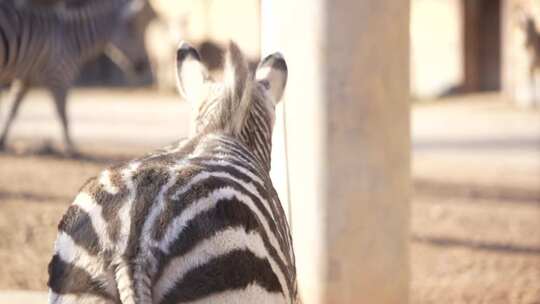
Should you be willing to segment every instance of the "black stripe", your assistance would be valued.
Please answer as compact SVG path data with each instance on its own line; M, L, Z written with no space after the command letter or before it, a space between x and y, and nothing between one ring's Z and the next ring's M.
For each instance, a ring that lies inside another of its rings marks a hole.
M198 300L224 291L245 289L249 285L255 283L269 292L283 292L276 276L273 272L268 261L257 257L248 250L236 250L212 260L207 263L192 270L185 275L182 281L176 283L175 287L165 295L160 304L173 304Z
M15 49L14 50L14 61L11 62L16 66L18 61L22 54L21 55L22 47L22 37L24 33L23 27L25 22L21 21L27 16L21 14L23 13L19 11L17 11L14 15L17 21L16 20L15 35L16 41L12 41L12 42L16 42L14 45Z
M28 58L27 54L30 50L28 46L28 43L31 37L32 33L32 26L33 20L29 18L22 18L20 25L20 31L18 37L18 43L17 60L15 64L20 67L21 71L23 74L28 71L25 71L25 64L31 67L31 62L32 58ZM39 45L35 45L36 49L39 49Z
M8 39L4 30L2 26L0 26L0 38L3 44L4 54L3 66L4 68L7 64L9 59L10 53L8 41Z
M0 16L0 32L5 48L5 56L3 66L4 68L9 64L10 60L13 55L12 48L13 44L10 38L12 38L15 31L15 29L12 18L17 14L14 7L12 3L0 2L1 15Z
M58 294L72 294L76 295L81 294L92 294L101 297L105 299L114 300L111 295L108 294L104 288L104 284L92 278L89 273L82 269L69 263L67 263L60 258L58 254L55 254L48 266L49 279L47 285L52 291Z
M87 213L75 205L71 205L62 218L58 226L58 230L64 232L70 236L74 242L74 243L83 248L90 254L94 256L98 255L98 253L102 251L98 236L92 225L90 217Z

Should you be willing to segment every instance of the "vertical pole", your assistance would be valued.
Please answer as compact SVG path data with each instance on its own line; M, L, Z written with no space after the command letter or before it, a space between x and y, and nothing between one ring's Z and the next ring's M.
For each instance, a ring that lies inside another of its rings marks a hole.
M275 130L274 150L279 150L286 139L289 159L291 215L300 289L304 303L408 303L409 274L408 241L410 185L409 74L409 1L381 0L262 0L262 48L264 53L276 50L283 52L289 68L289 78L282 106L286 109L287 138L283 137L283 130ZM283 180L284 152L276 151L273 156L273 180L278 183ZM277 187L282 199L287 196L286 187ZM278 117L275 124L279 127L282 117Z

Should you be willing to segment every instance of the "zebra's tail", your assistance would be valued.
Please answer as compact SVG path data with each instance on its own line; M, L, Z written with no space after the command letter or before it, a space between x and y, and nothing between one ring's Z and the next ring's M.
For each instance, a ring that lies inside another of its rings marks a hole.
M123 259L116 263L115 276L120 299L123 304L152 304L152 291L150 278L146 271L137 263L131 263Z

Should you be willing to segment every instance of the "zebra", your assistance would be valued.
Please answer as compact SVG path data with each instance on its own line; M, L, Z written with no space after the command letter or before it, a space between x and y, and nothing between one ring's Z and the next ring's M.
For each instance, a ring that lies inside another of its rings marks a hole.
M42 86L50 92L54 100L56 111L61 121L67 154L74 152L74 147L70 136L66 105L68 91L85 63L101 54L114 36L114 29L135 13L135 9L141 0L97 0L76 9L68 9L64 7L34 9L18 5L12 1L0 1L0 84L10 84L12 96L12 104L0 137L0 151L4 146L11 126L16 116L22 101L31 87Z
M299 303L292 238L284 211L269 176L272 132L275 119L275 107L283 94L287 78L287 65L282 55L275 53L262 60L252 78L242 52L232 41L227 50L223 82L214 82L201 62L199 52L185 42L177 48L177 87L180 93L192 106L192 127L187 138L157 152L104 170L85 184L59 223L54 253L49 265L49 303L201 303Z

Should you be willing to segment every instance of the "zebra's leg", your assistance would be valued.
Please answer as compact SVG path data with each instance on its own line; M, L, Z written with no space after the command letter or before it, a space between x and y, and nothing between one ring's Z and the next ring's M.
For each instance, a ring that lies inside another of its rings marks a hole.
M5 142L12 124L18 112L21 103L24 97L28 91L29 87L27 84L21 81L15 81L11 84L10 93L11 97L13 101L8 116L7 120L0 136L0 150L4 149Z
M67 116L67 89L64 87L51 87L50 90L53 96L57 113L63 128L63 137L65 146L65 150L68 155L72 155L76 152L70 136L69 123Z

